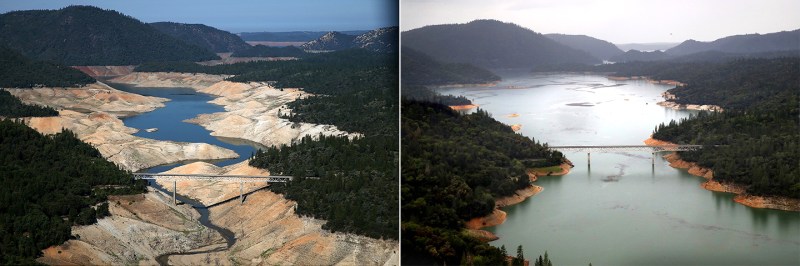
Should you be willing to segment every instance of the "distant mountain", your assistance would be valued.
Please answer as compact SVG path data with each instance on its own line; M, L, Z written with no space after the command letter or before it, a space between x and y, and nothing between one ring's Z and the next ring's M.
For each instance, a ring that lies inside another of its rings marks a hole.
M234 52L243 51L251 47L238 36L229 32L221 30L201 24L187 24L167 22L148 23L161 32L188 43L202 47L216 53Z
M602 61L583 51L577 50L561 44L541 34L511 23L505 23L494 20L477 20L466 24L452 24L428 26L408 31L402 33L403 45L429 55L435 59L443 62L466 63L485 68L528 68L538 65L578 63L598 63Z
M356 36L349 35L334 31L333 32L329 32L317 39L302 45L301 48L308 50L340 50L345 49L352 48L355 40Z
M674 56L686 55L700 52L711 51L716 51L728 53L738 53L742 54L794 50L800 49L800 29L791 31L784 31L766 34L756 34L738 35L726 37L710 42L701 42L693 40L688 40L675 47L669 49L665 52Z
M489 71L469 64L461 63L443 63L439 62L427 55L407 47L403 47L401 55L401 80L404 85L440 85L463 84L478 84L499 81L500 77Z
M0 44L20 52L27 57L40 60L51 60L67 65L131 65L151 61L178 61L182 60L201 61L219 59L215 54L195 45L191 45L160 32L154 28L133 18L112 10L106 10L89 6L71 6L58 10L43 10L15 11L0 15Z
M245 41L261 41L284 42L308 42L319 38L328 33L328 31L293 31L289 32L244 32L237 34ZM338 31L341 33L356 36L368 32L368 30L356 30L352 31Z
M354 46L377 52L397 52L399 36L399 29L396 25L395 27L387 27L381 28L364 33L356 37L354 41Z
M672 57L664 52L658 50L651 52L644 52L636 50L630 50L622 54L611 57L608 61L617 62L622 62L645 61L653 61L666 60Z
M615 44L618 48L624 51L634 50L645 51L667 50L668 49L676 46L681 43L674 43L660 42L658 43L635 43L619 44Z
M340 50L354 48L361 48L374 51L383 52L391 52L397 50L398 38L398 27L385 27L363 33L357 36L349 35L337 31L329 32L315 40L309 42L300 46L305 50Z
M595 38L583 35L548 34L544 35L557 42L575 49L585 51L598 59L607 60L612 57L618 55L625 53L612 43Z

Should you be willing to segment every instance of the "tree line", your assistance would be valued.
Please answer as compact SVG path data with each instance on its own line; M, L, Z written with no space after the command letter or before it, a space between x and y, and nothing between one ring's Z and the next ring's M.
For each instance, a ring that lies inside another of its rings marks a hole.
M95 148L79 140L72 132L68 131L48 136L41 135L20 121L0 120L0 180L3 184L0 188L0 251L2 264L33 264L36 257L40 256L41 250L50 246L60 244L71 238L71 226L91 224L108 214L108 204L99 204L106 201L108 195L141 193L145 191L145 183L141 181L134 181L129 172L121 170L117 165L105 160Z
M44 61L38 61L27 58L18 52L3 46L0 46L0 73L0 87L22 88L45 87L79 87L96 82L95 79L76 69L58 64Z
M530 186L527 169L535 167L558 165L565 159L560 152L548 149L547 145L515 133L510 127L495 120L487 112L480 110L472 114L462 115L443 105L435 103L404 100L402 104L401 132L402 150L402 238L403 260L414 263L463 264L468 262L478 265L497 265L506 264L505 255L501 250L461 233L465 220L490 214L495 208L495 198L512 195L516 190Z

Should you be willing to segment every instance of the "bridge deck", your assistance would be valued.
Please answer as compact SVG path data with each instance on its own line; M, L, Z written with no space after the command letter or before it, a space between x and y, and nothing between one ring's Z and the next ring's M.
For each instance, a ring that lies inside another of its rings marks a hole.
M573 151L578 152L582 151L587 152L608 152L631 151L647 151L651 152L672 151L689 151L702 149L704 145L662 145L658 146L640 145L598 145L596 146L549 146L549 148L564 151Z
M260 176L238 175L224 175L202 174L165 174L143 173L134 173L133 175L134 179L157 180L155 179L164 180L213 180L243 182L259 182L280 183L284 183L292 180L294 178L290 176Z

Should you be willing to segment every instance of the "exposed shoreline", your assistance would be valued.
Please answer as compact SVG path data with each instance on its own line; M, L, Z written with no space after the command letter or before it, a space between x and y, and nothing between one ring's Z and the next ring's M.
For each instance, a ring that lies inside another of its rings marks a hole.
M666 100L656 103L657 105L673 109L674 110L687 110L710 111L715 111L720 112L724 111L722 107L715 105L682 104L680 104L674 101L677 97L677 96L666 91L661 96ZM628 77L607 75L606 78L617 81L632 80L644 80L650 83L677 86L684 86L687 84L674 80L658 80L652 79L646 76L632 76Z
M453 110L455 110L457 111L473 109L479 107L479 105L475 104L470 104L466 105L452 105L448 106Z
M465 230L468 234L481 240L487 242L493 241L499 239L499 237L488 231L481 229L488 227L497 226L503 224L507 218L507 213L501 210L501 208L521 203L530 198L543 191L544 187L533 185L528 186L528 187L518 190L512 195L495 199L495 208L493 212L486 216L473 218L465 223ZM569 173L572 166L567 163L560 164L562 171L555 173L550 173L549 176L556 176L565 175ZM534 171L528 171L529 181L533 182L539 179Z
M776 209L786 211L800 211L800 199L795 199L786 197L770 196L760 196L750 195L746 193L746 187L730 182L719 182L713 179L713 172L711 169L702 167L693 162L689 162L682 160L676 152L663 156L673 168L687 169L689 174L705 178L708 180L699 186L709 191L731 193L736 194L734 201L738 203L749 207L756 208ZM645 144L650 146L661 145L677 145L670 142L654 139L651 137L644 141Z

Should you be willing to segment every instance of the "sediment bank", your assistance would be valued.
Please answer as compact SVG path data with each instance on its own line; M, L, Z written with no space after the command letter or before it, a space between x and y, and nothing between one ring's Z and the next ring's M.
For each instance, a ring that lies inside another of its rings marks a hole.
M736 194L733 201L749 207L775 209L787 211L800 211L800 199L772 196L760 196L750 195L745 192L747 187L730 182L719 182L713 179L713 171L708 168L702 167L693 162L689 162L682 160L676 152L663 156L669 162L671 167L683 169L687 169L689 174L705 178L708 180L699 186L710 191L730 193ZM653 146L658 145L677 145L670 142L654 139L651 137L644 141L645 144Z

